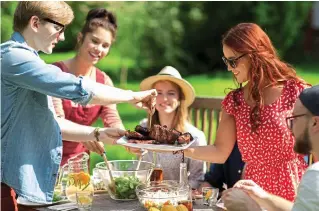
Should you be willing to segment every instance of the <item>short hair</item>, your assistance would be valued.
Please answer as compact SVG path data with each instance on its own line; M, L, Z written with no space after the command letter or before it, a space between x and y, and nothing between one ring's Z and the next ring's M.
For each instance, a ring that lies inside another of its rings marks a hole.
M20 1L17 6L14 15L13 31L22 32L26 28L32 16L37 16L41 19L48 18L58 22L65 25L69 24L73 20L74 16L73 12L71 8L68 4L63 1Z

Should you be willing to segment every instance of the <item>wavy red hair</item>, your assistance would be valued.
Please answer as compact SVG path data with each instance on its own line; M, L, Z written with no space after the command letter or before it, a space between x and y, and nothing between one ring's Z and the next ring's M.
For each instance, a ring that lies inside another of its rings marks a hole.
M252 132L256 132L261 123L260 112L264 105L264 100L262 96L262 91L265 86L270 84L273 85L277 85L279 80L293 80L307 84L306 82L296 75L296 72L292 66L280 59L269 37L257 24L251 23L240 23L229 30L223 37L222 44L227 46L239 53L245 54L249 57L251 64L251 68L248 72L249 97L256 103L250 114L250 120L252 127ZM235 102L238 102L237 97L237 93L243 88L241 83L240 86L235 92L234 97Z

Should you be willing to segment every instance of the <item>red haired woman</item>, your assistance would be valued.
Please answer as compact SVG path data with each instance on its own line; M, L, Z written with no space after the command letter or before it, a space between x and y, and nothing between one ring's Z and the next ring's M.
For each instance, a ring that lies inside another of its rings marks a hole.
M239 88L230 92L223 101L222 116L217 133L215 145L192 147L185 151L185 156L195 159L204 160L215 163L223 163L228 158L237 138L239 148L244 162L246 163L245 178L253 180L268 192L290 200L294 200L296 188L306 167L303 156L297 154L293 151L295 139L286 124L285 118L291 115L294 103L300 92L309 85L298 77L294 69L288 64L280 60L268 36L258 25L251 23L241 23L230 29L225 35L222 41L223 49L223 59L229 71L231 71L239 84Z

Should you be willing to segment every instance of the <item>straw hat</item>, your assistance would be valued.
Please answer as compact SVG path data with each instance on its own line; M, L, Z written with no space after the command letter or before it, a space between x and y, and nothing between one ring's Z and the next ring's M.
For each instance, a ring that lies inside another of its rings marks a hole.
M175 68L170 66L165 66L157 75L151 76L143 80L140 85L140 88L143 92L143 90L148 90L153 88L154 83L159 82L157 81L165 80L173 82L178 85L181 89L185 97L185 103L187 107L191 105L193 102L195 98L195 91L192 85L187 81L182 78L179 72Z

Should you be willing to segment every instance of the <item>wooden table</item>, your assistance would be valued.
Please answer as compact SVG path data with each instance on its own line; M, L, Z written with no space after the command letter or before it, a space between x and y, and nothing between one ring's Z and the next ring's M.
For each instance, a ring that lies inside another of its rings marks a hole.
M145 211L145 210L140 204L138 200L132 201L123 202L121 201L116 201L110 198L111 197L107 194L99 194L94 196L93 206L92 207L92 211ZM210 207L203 205L196 205L195 203L194 207L194 211L222 211L224 210L217 207ZM47 208L42 207L44 208L33 208L33 210L42 211L52 211L52 210L46 207Z

